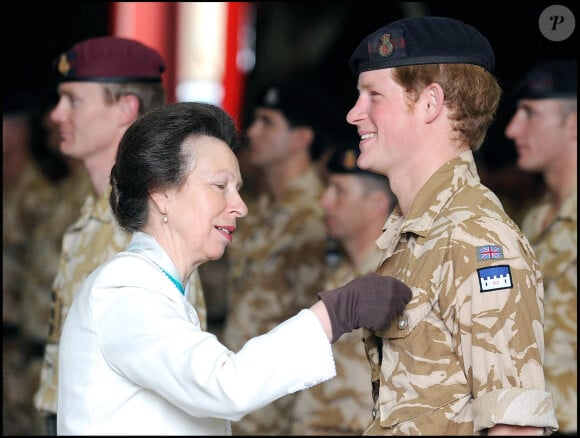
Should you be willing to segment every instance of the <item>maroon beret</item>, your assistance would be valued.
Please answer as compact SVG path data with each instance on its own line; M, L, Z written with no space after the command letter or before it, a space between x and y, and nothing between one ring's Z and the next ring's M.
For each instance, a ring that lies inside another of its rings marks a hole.
M56 62L57 79L59 82L74 81L109 82L161 82L161 74L166 68L162 57L157 51L135 40L111 36L106 36L87 39L75 45L69 50L61 55Z

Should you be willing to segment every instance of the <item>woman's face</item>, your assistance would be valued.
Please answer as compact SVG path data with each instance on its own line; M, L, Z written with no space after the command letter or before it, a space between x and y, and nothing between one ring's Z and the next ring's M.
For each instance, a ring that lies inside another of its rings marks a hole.
M177 257L190 266L196 266L210 260L216 260L223 256L226 246L232 241L236 226L236 220L247 215L247 208L239 193L242 183L238 160L233 151L221 140L206 135L185 141L184 147L189 147L193 156L192 169L185 183L181 188L170 191L167 210L168 221L166 225L169 229L171 236L170 240Z

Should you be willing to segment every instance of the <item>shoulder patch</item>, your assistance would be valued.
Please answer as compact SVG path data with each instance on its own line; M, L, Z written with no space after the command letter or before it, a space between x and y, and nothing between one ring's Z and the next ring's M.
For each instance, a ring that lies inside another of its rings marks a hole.
M486 245L484 246L479 246L476 248L477 254L477 261L483 261L495 259L504 259L503 250L501 246L493 245Z
M481 292L485 292L503 289L509 289L513 288L511 273L509 265L500 265L477 269Z

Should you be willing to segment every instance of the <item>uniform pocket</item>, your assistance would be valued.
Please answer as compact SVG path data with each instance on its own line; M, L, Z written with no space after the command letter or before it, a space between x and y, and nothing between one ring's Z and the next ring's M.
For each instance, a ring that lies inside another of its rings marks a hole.
M413 330L431 311L434 303L438 297L438 293L424 287L420 287L412 286L413 297L410 302L406 305L405 309L401 315L394 319L390 326L387 330L378 331L374 331L375 335L383 338L396 339L404 338L410 334ZM428 287L432 288L431 283Z
M379 421L381 426L390 428L406 422L429 424L433 421L438 424L440 418L453 417L457 412L470 398L470 389L459 357L454 348L453 336L442 317L439 300L439 284L427 281L423 286L412 286L413 298L407 305L403 314L395 320L387 330L373 332L377 337L382 338L382 362L380 368L380 384L378 401ZM437 433L422 429L420 433L433 435ZM415 427L410 424L410 431Z

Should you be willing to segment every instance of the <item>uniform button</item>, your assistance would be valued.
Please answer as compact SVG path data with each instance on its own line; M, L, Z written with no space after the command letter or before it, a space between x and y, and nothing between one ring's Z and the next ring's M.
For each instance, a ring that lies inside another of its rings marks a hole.
M398 323L398 328L401 330L405 329L408 325L408 320L407 316L403 316L399 318Z

